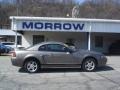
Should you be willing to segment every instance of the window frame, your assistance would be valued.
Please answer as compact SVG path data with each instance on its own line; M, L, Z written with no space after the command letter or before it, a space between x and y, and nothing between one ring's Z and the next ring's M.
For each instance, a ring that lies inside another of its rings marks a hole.
M31 36L33 37L33 43L32 41L33 45L35 45L39 43L44 42L45 38L45 36L43 35L35 35Z
M44 45L39 46L38 51L47 51L46 46L48 44L44 44ZM44 46L45 46L45 50L40 50L40 47Z
M41 45L39 48L38 50L40 51L44 51L53 52L67 52L68 51L68 47L65 46L60 44L43 44L45 45ZM65 50L48 50L48 45L59 45L65 48ZM46 46L46 49L44 50L40 50L40 47L43 47L41 46Z
M99 48L103 48L103 36L95 36L95 47Z

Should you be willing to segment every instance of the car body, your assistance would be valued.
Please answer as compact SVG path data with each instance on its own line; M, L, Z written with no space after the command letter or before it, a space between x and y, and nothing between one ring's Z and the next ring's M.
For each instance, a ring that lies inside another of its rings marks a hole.
M9 53L11 51L11 47L7 46L4 45L0 43L0 54L5 53Z
M66 68L81 67L86 71L91 71L95 70L96 67L103 66L106 64L107 60L107 59L103 54L96 52L85 50L74 50L70 48L65 44L61 42L56 42L50 41L52 42L43 42L34 46L27 48L23 50L18 50L14 51L11 60L13 65L21 67L24 67L26 71L34 73L33 72L39 71L38 70L39 68L37 67L44 68ZM91 65L92 66L88 68L90 69L86 69L86 68ZM35 70L31 70L34 69L35 67ZM86 67L85 65L86 63Z
M0 42L4 45L12 48L13 49L11 50L16 49L16 46L14 42ZM23 47L21 45L17 45L17 48L19 48Z

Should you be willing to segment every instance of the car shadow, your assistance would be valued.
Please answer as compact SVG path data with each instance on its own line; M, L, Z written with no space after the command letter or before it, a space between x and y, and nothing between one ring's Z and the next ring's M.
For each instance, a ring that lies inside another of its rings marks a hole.
M102 67L98 67L95 71L96 72L109 71L115 70L114 69L114 68L110 66L106 66L108 65Z
M84 72L82 69L78 68L51 68L53 69L47 68L49 69L42 69L37 72L38 73L58 73L71 72ZM96 72L109 71L113 70L115 69L109 66L105 66L97 68L94 72ZM20 68L18 72L23 73L28 73L22 68Z

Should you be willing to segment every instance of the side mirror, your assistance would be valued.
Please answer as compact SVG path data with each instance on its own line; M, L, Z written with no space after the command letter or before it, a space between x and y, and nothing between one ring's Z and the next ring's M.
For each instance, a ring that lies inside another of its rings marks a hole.
M73 50L69 48L66 48L66 52L70 54L74 51Z

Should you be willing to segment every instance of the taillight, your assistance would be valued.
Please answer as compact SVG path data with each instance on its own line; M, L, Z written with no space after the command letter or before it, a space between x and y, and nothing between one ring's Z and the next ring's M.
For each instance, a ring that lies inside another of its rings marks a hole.
M12 57L16 57L16 55L15 51L12 51L11 54Z

